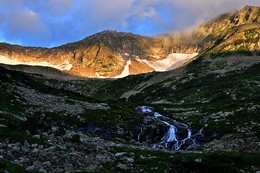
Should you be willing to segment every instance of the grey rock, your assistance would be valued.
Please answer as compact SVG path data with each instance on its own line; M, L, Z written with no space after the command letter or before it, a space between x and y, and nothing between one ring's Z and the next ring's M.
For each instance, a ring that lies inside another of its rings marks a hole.
M54 134L50 134L49 137L49 139L53 139L55 137Z
M43 163L37 160L33 162L33 166L35 166L37 168L41 168L43 164L41 164Z
M74 168L72 164L65 164L64 166L65 170L70 171L68 170L73 170Z
M22 151L25 152L29 152L30 148L29 148L22 146Z
M28 166L26 169L26 171L35 171L35 166L31 165L33 166Z
M32 144L31 147L34 148L38 147L38 144Z
M214 150L223 150L224 149L224 145L223 144L219 144L214 146Z
M19 158L19 163L22 164L26 162L26 159L22 157Z
M12 148L13 151L20 151L20 147L16 145L15 144Z
M125 155L127 153L125 152L118 152L120 153L116 153L115 156L117 157L121 157Z
M125 160L129 163L134 163L134 159L132 158L128 158Z
M45 161L47 162L43 162L43 165L48 167L51 166L51 162L49 161Z
M58 148L56 146L52 146L48 148L45 150L48 152L53 152Z
M138 156L142 159L144 159L147 158L142 155Z
M38 149L41 150L45 147L42 145L38 145Z
M35 138L40 139L40 135L34 135L33 137Z
M0 160L3 160L4 158L1 154L0 156Z
M38 153L39 151L39 149L35 148L31 151L34 153Z
M27 141L26 139L24 142L24 147L26 148L30 148L30 145Z
M97 154L99 155L96 155L96 160L100 161L99 162L105 163L110 159L106 156L101 154Z
M44 169L42 168L38 171L41 173L46 173L48 172Z
M124 170L128 170L129 169L127 165L125 164L119 163L118 162L117 167Z
M58 148L62 150L66 150L68 148L66 146L62 145L58 145Z
M48 137L48 133L47 132L43 132L42 135L43 138L47 138Z
M93 164L89 166L88 166L86 170L88 172L96 172L98 168L98 166L94 164Z
M196 157L195 162L200 163L202 162L202 159L201 158L197 158Z
M19 164L19 160L17 159L16 158L13 162L13 163L18 164Z

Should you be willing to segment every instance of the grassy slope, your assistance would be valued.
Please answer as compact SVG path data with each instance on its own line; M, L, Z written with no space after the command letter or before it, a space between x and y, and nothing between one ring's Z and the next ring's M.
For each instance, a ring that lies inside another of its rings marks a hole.
M115 153L120 152L126 152L125 156L134 158L135 162L129 167L132 172L169 172L173 173L178 172L188 173L189 172L204 173L211 172L216 173L220 172L231 173L236 173L244 171L248 171L251 172L253 168L259 167L260 165L258 161L260 158L260 154L252 153L250 154L246 153L224 152L193 153L188 153L184 154L179 152L171 153L164 152L158 151L149 151L132 149L128 149L116 147L111 150ZM129 170L125 171L117 167L117 163L122 163L123 158L117 160L114 164L105 165L103 171L104 172L130 172Z
M220 112L234 112L234 114L221 118L216 122L214 118L207 121L208 126L205 129L205 133L209 135L216 132L218 136L213 138L219 138L227 133L237 133L234 128L245 126L245 124L252 121L259 124L259 109L251 109L255 106L260 105L259 100L259 63L249 68L228 72L224 75L220 75L216 73L210 73L210 64L204 61L200 58L188 65L186 69L186 73L180 75L176 78L166 77L173 72L165 72L166 78L154 84L145 86L140 94L131 96L127 102L119 97L124 93L147 81L161 75L161 73L153 73L145 75L130 76L123 79L103 81L98 80L84 81L69 81L65 82L27 74L1 69L0 76L1 74L0 100L1 116L0 123L8 127L0 129L1 138L8 138L14 141L22 141L27 140L31 143L39 143L43 144L46 142L34 138L32 135L27 135L24 130L29 130L33 133L37 128L46 129L50 128L50 120L64 120L74 128L86 124L95 124L104 128L109 128L117 124L126 129L130 129L141 122L142 118L135 113L134 107L141 104L151 105L155 107L159 112L176 119L191 124L194 128L199 128L205 125L205 117L212 114ZM29 116L28 120L24 122L10 115L23 115L25 110L30 107L21 96L14 92L7 92L9 89L7 83L16 86L26 86L41 93L51 94L56 96L69 98L76 101L103 102L108 104L111 109L105 110L88 110L80 115L85 121L77 120L74 115L65 116L60 112L49 114L44 112L40 112ZM171 167L181 167L176 169L184 169L194 170L188 165L193 165L198 172L202 172L210 164L213 170L222 168L231 172L239 172L240 168L246 169L250 166L260 166L255 163L250 163L247 161L257 159L259 155L232 153L184 154L173 155L159 152L141 151L130 151L138 154L147 155L154 155L158 158L154 160L157 163L160 159L159 170L171 169ZM151 160L138 158L134 164L133 169L143 169L148 171L154 164ZM63 85L74 83L75 87L60 88L56 86L46 85L46 81ZM253 130L257 133L246 134L242 133L240 135L247 137L251 135L259 137L259 126L255 126ZM89 90L93 84L97 84L97 89L89 94ZM104 167L113 172L118 169L114 166ZM193 162L197 158L201 158L206 161L202 163ZM36 123L31 123L40 118L44 113L46 116ZM217 68L223 68L227 64L222 64ZM186 113L193 111L190 116ZM215 54L212 58L219 57ZM231 162L235 165L226 164ZM160 101L165 100L160 103L154 101ZM224 157L228 159L223 161Z

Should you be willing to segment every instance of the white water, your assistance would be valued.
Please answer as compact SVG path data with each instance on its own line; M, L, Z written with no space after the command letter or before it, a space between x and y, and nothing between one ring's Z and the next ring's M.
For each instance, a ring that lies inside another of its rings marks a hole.
M64 61L60 64L53 64L45 61L39 62L22 62L15 59L11 59L5 56L1 55L0 56L0 63L10 65L21 65L38 66L49 67L57 69L62 71L65 70L71 70L73 66L73 65L68 62L68 60Z
M189 149L198 145L197 140L197 138L204 137L203 133L203 129L201 129L196 133L192 136L192 131L190 127L186 124L178 122L162 115L157 112L154 112L153 108L152 107L144 106L140 106L135 109L141 114L151 116L156 121L158 121L168 126L168 129L158 143L152 145L153 148L158 148L161 146L165 148L165 149L176 150L185 149L185 150ZM178 128L185 129L186 133L187 134L183 136L185 137L180 137L180 133ZM138 139L140 142L140 138L142 131L143 133L143 126L142 124L141 131L138 135Z

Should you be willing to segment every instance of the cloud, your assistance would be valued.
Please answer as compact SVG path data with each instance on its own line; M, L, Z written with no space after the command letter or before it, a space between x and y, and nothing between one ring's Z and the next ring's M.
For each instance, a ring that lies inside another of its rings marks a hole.
M46 29L45 27L40 20L39 16L33 11L26 9L28 10L20 10L16 9L9 14L8 15L6 18L6 30L15 36L22 35L20 34L31 35L36 35L34 36L42 35L44 38L46 35Z
M169 15L171 16L168 22L172 22L170 26L169 24L165 30L169 32L170 31L182 30L199 24L217 16L224 13L231 11L238 10L242 8L247 5L253 5L260 6L260 1L258 0L247 0L249 1L241 0L210 0L212 1L206 0L191 0L187 1L175 0L165 0L162 5L166 10L168 6L169 7L173 7L173 12Z
M37 13L29 9L22 6L22 1L20 0L13 0L13 2L12 6L10 1L3 0L0 4L2 9L1 8L0 15L1 41L3 41L18 44L20 43L23 44L25 40L30 43L35 45L39 42L44 45L47 45L49 40L49 34L50 34L47 28L43 23Z
M75 0L19 0L23 3L20 3L25 7L29 8L34 11L36 11L42 14L45 16L59 17L68 13L73 9L73 4Z
M198 24L218 15L234 9L240 9L246 5L256 5L260 6L260 0L208 0L191 0L187 1L177 0L36 0L0 0L0 41L4 41L26 45L39 46L55 46L69 42L73 42L100 31L110 29L136 33L144 35L153 35L168 32L180 31Z

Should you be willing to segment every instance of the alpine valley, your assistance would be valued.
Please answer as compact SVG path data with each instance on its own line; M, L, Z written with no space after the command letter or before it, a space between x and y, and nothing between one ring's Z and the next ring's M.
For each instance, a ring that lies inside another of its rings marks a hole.
M52 48L29 47L0 43L0 172L10 173L37 172L166 172L174 173L205 172L247 172L260 173L260 167L260 7L247 6L240 10L227 13L217 17L191 30L179 33L163 34L152 37L147 37L128 33L106 30L79 41Z

